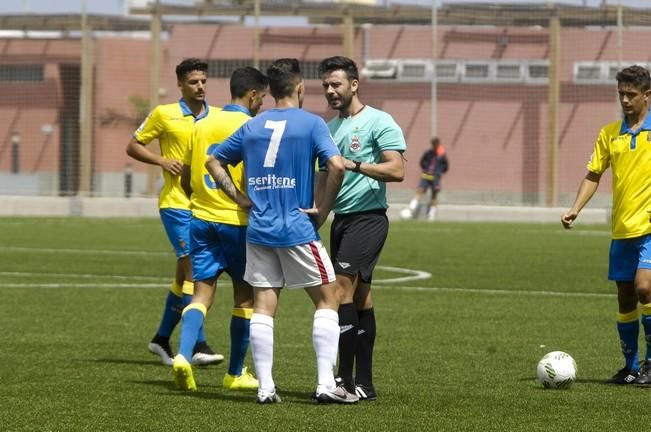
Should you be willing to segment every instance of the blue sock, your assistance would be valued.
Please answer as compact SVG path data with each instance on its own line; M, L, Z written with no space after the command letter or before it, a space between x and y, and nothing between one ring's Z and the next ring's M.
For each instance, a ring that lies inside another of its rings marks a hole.
M230 375L241 376L243 365L250 341L250 319L254 309L242 308L233 308L230 326L231 349L228 372Z
M183 355L189 362L192 359L194 346L197 342L198 335L200 330L203 326L206 310L205 306L199 303L193 303L184 310L182 321L181 333L179 343L179 354Z
M187 307L190 303L191 305L192 301L193 295L183 294L183 299L184 307ZM205 342L206 340L204 333L203 325L201 325L197 338L197 342Z
M636 371L639 369L638 362L638 345L639 325L639 321L638 320L631 322L617 322L617 327L620 339L621 349L626 361L626 367L630 370Z
M178 295L171 291L169 291L167 297L162 317L157 334L160 336L168 338L170 337L174 329L180 320L182 311L184 306L182 298Z

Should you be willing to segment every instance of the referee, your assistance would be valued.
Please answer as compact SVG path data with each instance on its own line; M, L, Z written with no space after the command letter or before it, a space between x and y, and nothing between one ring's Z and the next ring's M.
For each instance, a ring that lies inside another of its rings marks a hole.
M340 112L328 124L331 134L343 157L346 173L334 207L335 216L330 235L331 253L340 294L339 322L340 328L338 374L349 392L355 392L361 400L375 400L377 396L372 378L372 359L376 330L376 326L371 293L372 274L388 234L386 182L401 182L404 176L404 165L402 153L406 150L405 140L401 129L389 114L362 103L358 98L359 74L355 61L345 57L337 56L324 59L320 64L323 90L329 107Z

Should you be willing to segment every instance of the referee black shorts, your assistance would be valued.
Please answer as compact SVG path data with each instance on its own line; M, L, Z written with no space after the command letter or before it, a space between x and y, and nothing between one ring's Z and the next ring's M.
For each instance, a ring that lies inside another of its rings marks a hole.
M361 281L365 283L371 283L372 275L387 237L389 224L385 209L378 209L369 211L335 215L330 234L331 258L333 262L335 273L354 276L359 273Z

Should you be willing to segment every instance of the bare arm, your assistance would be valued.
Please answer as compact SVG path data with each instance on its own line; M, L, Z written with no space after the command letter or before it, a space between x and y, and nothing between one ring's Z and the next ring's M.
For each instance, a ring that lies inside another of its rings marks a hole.
M363 162L361 163L359 172L362 174L379 181L388 182L401 182L404 178L404 163L402 153L394 150L390 150L382 152L382 163L374 164ZM355 168L356 164L353 160L344 159L345 169L351 171Z
M327 177L324 182L324 191L322 196L320 202L317 202L319 212L323 217L323 223L334 207L335 201L340 189L343 179L345 171L343 157L339 156L334 156L328 160L327 165L328 169L327 173Z
M139 142L133 137L132 137L126 149L127 154L131 157L141 162L153 165L158 165L164 170L174 175L180 175L182 168L182 162L177 160L167 159L162 156L151 151L147 148L145 144Z
M214 180L229 197L242 208L246 210L250 209L252 204L248 197L240 192L236 187L227 168L227 164L211 156L210 156L205 165L210 174Z
M596 191L598 187L601 175L593 172L588 171L585 177L580 184L575 201L571 208L561 216L561 222L565 229L571 228L574 221L578 216L581 211L590 200Z
M325 170L321 171L317 171L315 175L314 190L314 199L316 203L322 202L328 176L328 172Z
M324 224L333 208L343 180L345 170L344 165L344 159L340 156L334 156L327 161L327 171L317 173L315 184L315 207L308 209L302 209L302 211L310 215L313 219L318 229Z
M182 168L181 174L181 178L180 180L182 188L189 199L192 194L191 179L191 167L184 164Z

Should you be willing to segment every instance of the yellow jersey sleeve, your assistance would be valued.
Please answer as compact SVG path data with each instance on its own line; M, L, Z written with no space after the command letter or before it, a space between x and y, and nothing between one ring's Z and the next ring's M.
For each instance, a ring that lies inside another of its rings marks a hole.
M595 143L593 152L587 167L589 171L599 174L603 174L610 165L610 143L613 138L612 133L613 126L609 125L603 128L602 128Z
M160 107L156 107L141 124L134 133L134 138L139 142L143 144L148 144L153 140L159 138L163 132L164 126L162 119Z

